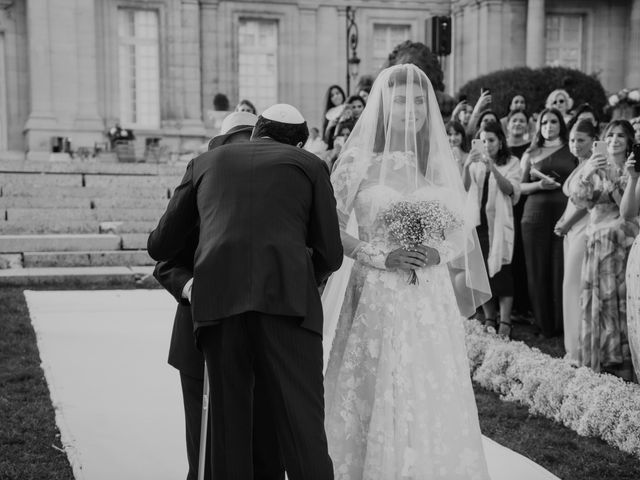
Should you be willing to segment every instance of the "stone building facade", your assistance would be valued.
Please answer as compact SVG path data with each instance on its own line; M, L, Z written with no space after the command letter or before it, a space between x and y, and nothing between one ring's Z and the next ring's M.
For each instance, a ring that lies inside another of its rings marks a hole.
M48 159L52 137L71 137L72 148L90 147L106 141L105 132L118 122L124 127L133 129L140 144L148 137L159 137L173 152L188 151L214 133L213 95L225 93L233 106L240 98L250 98L260 110L275 102L289 102L299 107L312 126L320 124L325 91L330 84L346 84L346 6L355 8L359 35L360 73L375 74L393 46L406 39L431 44L431 17L446 15L453 19L453 53L442 60L448 92L452 93L470 78L499 69L525 65L561 64L578 67L588 73L598 72L607 91L640 85L640 0L321 0L231 1L217 0L0 0L0 158Z

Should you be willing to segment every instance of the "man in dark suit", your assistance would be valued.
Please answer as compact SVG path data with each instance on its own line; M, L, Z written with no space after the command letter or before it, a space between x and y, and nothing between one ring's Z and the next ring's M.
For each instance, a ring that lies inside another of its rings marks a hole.
M168 363L179 370L184 406L187 455L189 468L187 480L197 480L202 409L204 357L195 344L190 304L193 272L193 260L198 241L198 228L188 236L185 246L174 259L157 263L154 272L154 276L164 288L174 296L178 302L170 344ZM284 467L271 420L270 412L266 410L265 389L256 384L254 411L254 480L284 480ZM257 119L253 114L239 112L228 115L222 123L221 134L211 139L209 146L209 150L225 144L248 142ZM207 449L204 479L211 480L211 470L210 449ZM210 428L207 432L207 444L210 445Z
M192 309L198 342L206 358L211 386L213 432L212 453L214 478L241 480L252 478L252 453L254 382L267 385L267 401L290 480L332 480L333 472L325 437L322 365L322 310L317 286L340 266L343 257L334 198L326 165L314 155L301 149L308 135L306 121L294 107L281 104L267 109L258 119L251 143L224 145L198 157L189 164L184 177L148 242L148 253L158 261L172 259L184 246L187 236L199 225L199 238L194 261L193 300Z

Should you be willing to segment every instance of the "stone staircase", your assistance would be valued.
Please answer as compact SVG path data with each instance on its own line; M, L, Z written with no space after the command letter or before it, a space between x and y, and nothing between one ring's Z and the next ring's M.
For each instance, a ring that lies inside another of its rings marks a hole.
M119 285L146 282L153 284L149 277L155 263L146 252L147 235L156 225L185 169L185 164L130 164L94 161L46 162L19 161L14 162L0 162L0 285L68 284L88 282Z

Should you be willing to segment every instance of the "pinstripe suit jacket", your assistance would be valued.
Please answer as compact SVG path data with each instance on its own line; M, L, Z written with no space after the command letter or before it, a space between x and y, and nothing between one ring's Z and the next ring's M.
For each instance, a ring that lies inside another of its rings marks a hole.
M195 328L213 324L221 319L249 311L256 311L269 314L299 317L304 327L322 334L322 310L317 286L341 265L343 254L333 193L326 165L314 155L301 149L266 139L259 139L243 144L223 145L192 160L157 227L149 236L148 253L158 261L171 259L183 248L188 236L200 223L199 239L194 261L194 281L192 293L192 310Z

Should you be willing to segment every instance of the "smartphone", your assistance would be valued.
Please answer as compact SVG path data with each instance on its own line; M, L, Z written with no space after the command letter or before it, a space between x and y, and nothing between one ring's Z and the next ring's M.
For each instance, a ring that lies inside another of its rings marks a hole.
M484 152L484 145L482 140L480 139L472 139L471 144L471 150L475 150L479 152Z
M633 145L632 150L635 161L634 168L636 172L640 172L640 143L637 143Z
M604 141L598 140L600 141L594 141L593 144L593 153L596 154L600 154L606 156L608 155L607 146L606 142Z

